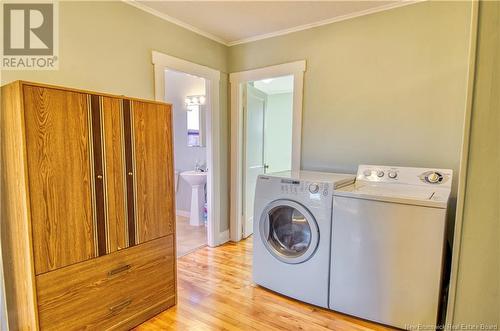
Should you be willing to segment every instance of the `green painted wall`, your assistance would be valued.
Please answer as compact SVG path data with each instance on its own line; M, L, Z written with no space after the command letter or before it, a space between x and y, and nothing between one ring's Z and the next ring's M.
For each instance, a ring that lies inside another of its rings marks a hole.
M458 172L464 119L471 5L466 2L436 2L428 1L273 38L229 47L229 71L234 72L304 59L308 62L304 82L302 155L302 167L311 170L356 171L358 164L365 163L450 168Z
M229 119L227 105L228 78L227 71L227 47L119 1L109 2L67 2L59 1L60 34L60 66L58 71L1 71L1 80L3 84L19 79L92 90L149 99L154 99L154 77L150 51L155 50L222 71L220 93L222 142L229 142ZM228 173L229 169L228 159L229 143L225 143L221 148L221 157L222 173ZM221 230L228 229L228 202L226 197L221 203L222 213ZM222 177L221 182L222 192L228 192L228 177ZM224 198L229 195L223 193Z
M154 98L154 86L153 68L151 62L151 51L155 50L223 71L227 73L227 47L119 1L107 2L90 1L84 2L68 2L60 1L59 6L60 29L59 33L60 57L60 69L56 71L2 71L2 84L19 79L32 80L55 84L64 84L72 87L83 88L150 99Z
M500 216L500 94L500 2L481 1L479 9L479 18L475 81L472 113L463 223L454 319L454 323L474 323L495 324L500 327Z

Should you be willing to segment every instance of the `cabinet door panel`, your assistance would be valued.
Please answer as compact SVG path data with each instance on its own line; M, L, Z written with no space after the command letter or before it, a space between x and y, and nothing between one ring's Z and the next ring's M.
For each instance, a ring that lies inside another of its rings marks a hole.
M107 210L108 248L108 252L113 252L128 247L127 223L126 216L125 193L125 166L124 161L123 116L121 106L121 100L116 98L102 97L103 128L104 132L103 137L103 146L105 165L105 180L107 200Z
M173 223L175 218L174 205L174 195L172 141L171 114L170 106L144 102L132 101L135 169L137 216L137 244L173 233Z
M30 192L35 269L36 275L68 265L89 259L96 255L92 202L90 160L89 127L89 112L86 95L79 93L41 87L25 86L24 91L27 154Z

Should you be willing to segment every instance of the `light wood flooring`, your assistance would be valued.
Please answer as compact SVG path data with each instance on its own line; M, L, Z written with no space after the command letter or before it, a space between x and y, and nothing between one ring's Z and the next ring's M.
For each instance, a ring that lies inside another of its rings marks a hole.
M137 327L135 331L156 330L310 330L336 330L349 331L354 330L392 330L392 329L290 299L255 285L251 282L252 259L252 238L236 243L228 243L216 248L204 247L178 259L178 304Z
M177 252L177 257L183 256L207 244L207 232L205 226L193 226L189 225L189 218L181 216L177 216L176 223L176 230Z

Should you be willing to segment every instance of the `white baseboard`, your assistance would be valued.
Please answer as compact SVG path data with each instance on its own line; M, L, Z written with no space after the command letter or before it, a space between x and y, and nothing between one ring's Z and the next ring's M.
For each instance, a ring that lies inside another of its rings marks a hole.
M188 217L189 219L190 215L190 211L180 210L176 210L176 215L184 217Z
M219 245L221 245L229 241L229 230L225 230L227 231L221 232L219 233L218 244Z

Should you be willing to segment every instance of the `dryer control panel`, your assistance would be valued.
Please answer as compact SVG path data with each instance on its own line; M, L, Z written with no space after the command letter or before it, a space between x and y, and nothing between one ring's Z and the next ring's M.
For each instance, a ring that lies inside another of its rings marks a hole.
M416 168L410 167L398 167L374 165L361 165L358 167L357 180L359 182L364 182L397 183L415 185L434 185L450 189L452 180L453 172L451 169Z

